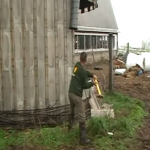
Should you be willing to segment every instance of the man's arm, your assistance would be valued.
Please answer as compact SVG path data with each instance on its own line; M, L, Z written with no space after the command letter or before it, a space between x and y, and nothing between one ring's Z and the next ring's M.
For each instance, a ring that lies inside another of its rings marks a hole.
M86 69L87 76L91 78L97 79L97 76L93 74L87 70Z
M87 70L86 69L87 76L91 78L93 78L93 74Z
M87 74L86 70L82 70L80 73L80 77L82 86L83 89L87 89L91 88L94 84L94 82L88 82L87 79ZM93 77L93 73L92 76L90 77ZM91 74L90 73L90 75L91 75Z

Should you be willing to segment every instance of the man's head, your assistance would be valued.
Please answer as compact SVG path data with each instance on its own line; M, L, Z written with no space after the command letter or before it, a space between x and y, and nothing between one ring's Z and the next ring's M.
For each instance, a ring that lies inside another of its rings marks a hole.
M83 64L85 64L87 60L87 53L86 52L82 52L80 55L80 62Z

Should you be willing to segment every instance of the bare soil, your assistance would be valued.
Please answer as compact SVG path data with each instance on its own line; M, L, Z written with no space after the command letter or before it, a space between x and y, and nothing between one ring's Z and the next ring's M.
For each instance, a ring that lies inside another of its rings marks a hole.
M150 73L145 73L139 77L135 77L127 79L127 78L121 76L115 75L114 76L114 80L113 84L114 90L119 92L125 95L129 96L133 98L137 98L141 100L146 104L146 108L149 112L150 114L150 78L147 77ZM135 150L150 150L150 116L149 116L145 119L144 126L138 131L139 135L136 142L134 143L133 148ZM107 83L106 84L108 90L109 80L109 64L102 64L100 67L102 68L106 78ZM102 78L103 80L102 74L98 71L93 69L94 67L95 66L91 66L87 67L88 70L94 73L103 81ZM97 64L96 66L98 66Z

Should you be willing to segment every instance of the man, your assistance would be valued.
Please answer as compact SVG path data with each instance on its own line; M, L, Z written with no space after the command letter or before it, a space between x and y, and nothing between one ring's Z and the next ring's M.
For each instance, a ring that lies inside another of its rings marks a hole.
M68 129L70 130L72 127L74 116L75 114L75 121L76 119L78 123L79 121L80 139L80 144L87 144L91 142L86 136L86 133L85 128L86 130L85 123L85 110L84 105L82 99L83 89L88 89L92 87L95 83L94 84L94 80L91 82L87 82L87 80L89 77L95 79L97 79L97 76L93 74L86 70L85 70L84 66L87 60L87 54L84 52L83 51L80 55L80 62L77 62L74 67L72 77L70 82L69 93L70 107L71 111L69 124Z

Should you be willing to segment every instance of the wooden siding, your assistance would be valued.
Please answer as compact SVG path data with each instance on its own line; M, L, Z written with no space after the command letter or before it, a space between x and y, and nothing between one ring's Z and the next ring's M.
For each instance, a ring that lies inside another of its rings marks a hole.
M74 39L74 35L73 31L69 29L70 19L70 12L71 0L0 0L0 111L13 110L27 110L47 108L56 104L56 106L68 104L68 88L72 71L73 59Z

